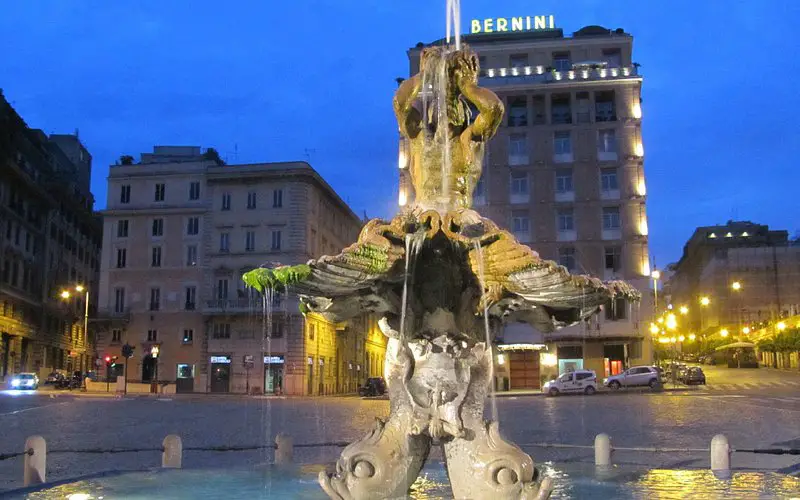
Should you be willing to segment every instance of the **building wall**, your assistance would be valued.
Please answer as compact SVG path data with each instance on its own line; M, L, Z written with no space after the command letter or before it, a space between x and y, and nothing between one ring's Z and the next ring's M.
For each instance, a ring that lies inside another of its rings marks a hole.
M101 226L93 210L94 201L86 183L91 167L91 157L75 135L49 136L40 131L29 128L0 92L0 181L0 380L13 373L33 371L45 376L54 369L87 371L93 364L92 338L84 327L86 295L74 291L75 286L80 285L89 290L90 315L94 310L97 288ZM70 288L73 293L68 300L62 300L60 292ZM72 149L85 153L82 158L72 159Z

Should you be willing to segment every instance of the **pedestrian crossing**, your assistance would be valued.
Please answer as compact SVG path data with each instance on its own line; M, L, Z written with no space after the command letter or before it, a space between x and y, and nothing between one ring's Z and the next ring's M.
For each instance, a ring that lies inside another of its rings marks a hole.
M784 389L790 389L794 388L800 390L800 381L777 381L773 382L742 383L728 384L711 384L699 387L701 391L716 392L730 391L732 392L746 390L777 389L779 388Z

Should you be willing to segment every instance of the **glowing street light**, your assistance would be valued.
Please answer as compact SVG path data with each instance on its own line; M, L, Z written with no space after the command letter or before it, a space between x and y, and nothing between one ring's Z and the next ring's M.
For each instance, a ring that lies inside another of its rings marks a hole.
M680 313L683 315L684 315L688 314L689 310L687 306L681 306L679 309Z
M742 287L741 283L739 281L735 281L731 284L731 288L735 291L739 291Z
M660 329L659 330L658 326L653 323L651 323L650 328L650 330L649 328L651 334L655 334L659 333Z
M746 326L747 327L742 328L742 332L745 334L749 334L751 330L750 328Z
M660 271L656 270L653 270L651 274L651 278L654 280L659 280L661 276L661 275Z
M786 328L786 323L781 321L782 322L777 323L777 325L776 326L779 331L784 331Z
M694 333L690 333L692 334L689 334L688 338L690 341L694 341L696 339L696 335Z
M669 314L667 317L666 324L667 328L673 330L677 328L677 323L676 318L674 314Z
M727 337L729 334L728 330L723 328L720 332L720 335L723 337Z
M89 341L88 338L88 326L89 304L89 293L88 288L80 284L76 284L73 288L78 294L85 293L85 303L83 332L84 338L84 344L88 346ZM66 300L70 299L72 297L72 293L69 289L65 289L60 292L61 299Z
M706 307L710 304L710 299L708 296L704 296L700 298L700 305Z
M65 300L70 298L71 297L71 293L67 290L63 290L60 294L60 297Z

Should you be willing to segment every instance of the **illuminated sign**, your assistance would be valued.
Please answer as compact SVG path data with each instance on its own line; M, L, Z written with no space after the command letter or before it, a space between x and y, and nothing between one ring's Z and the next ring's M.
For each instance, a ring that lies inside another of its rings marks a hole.
M231 360L229 356L211 356L209 361L213 364L230 364Z
M471 27L470 31L472 34L479 33L494 33L509 32L532 31L550 29L555 29L554 15L542 15L540 16L523 16L507 18L503 18L475 19L471 20Z
M264 364L283 364L284 360L282 356L264 356Z

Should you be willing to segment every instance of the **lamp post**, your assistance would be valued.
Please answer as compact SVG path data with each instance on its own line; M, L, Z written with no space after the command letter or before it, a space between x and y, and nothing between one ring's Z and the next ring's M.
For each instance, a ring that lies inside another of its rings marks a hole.
M156 388L157 393L158 381L158 356L160 351L160 347L156 344L151 347L150 354L154 361L154 377Z
M654 269L649 276L653 279L654 301L653 317L656 318L658 317L658 281L661 275L657 269ZM658 365L657 352L655 343L655 339L651 335L651 340L652 348L654 359L654 363ZM653 329L651 326L651 334ZM655 328L658 330L658 327ZM651 325L656 326L652 324Z
M741 292L742 286L741 282L737 281L732 281L731 288L736 295L736 303L737 309L736 313L737 319L737 335L741 340L742 326L742 316L741 311L742 307L741 300Z
M81 294L85 293L84 297L85 301L84 307L83 338L84 348L88 357L88 343L89 345L88 336L89 304L90 297L89 296L89 288L80 284L74 286L72 291L69 289L65 289L61 291L60 296L63 300L69 300L74 292Z

